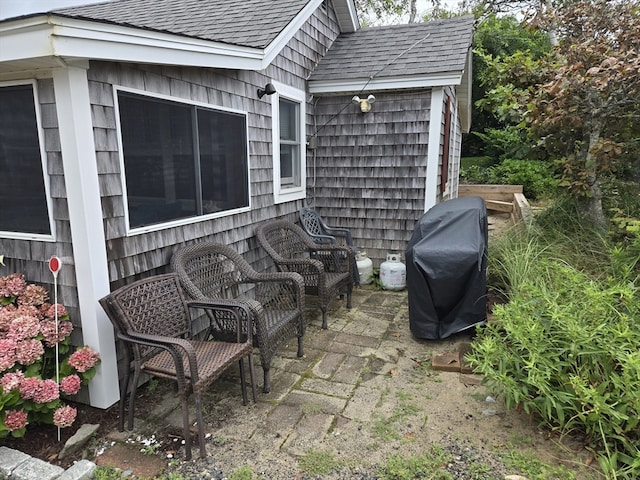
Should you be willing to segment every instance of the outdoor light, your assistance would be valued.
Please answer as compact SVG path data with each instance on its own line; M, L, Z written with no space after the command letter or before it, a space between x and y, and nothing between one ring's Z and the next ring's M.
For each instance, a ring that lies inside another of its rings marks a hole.
M371 109L371 104L375 102L376 98L375 100L375 96L370 94L366 99L362 99L358 96L357 95L352 98L352 102L355 104L359 104L360 108L360 110L364 113L369 112Z
M276 91L276 90L272 83L267 83L264 88L265 89L259 88L257 91L258 96L260 99L265 95L271 95L277 92Z

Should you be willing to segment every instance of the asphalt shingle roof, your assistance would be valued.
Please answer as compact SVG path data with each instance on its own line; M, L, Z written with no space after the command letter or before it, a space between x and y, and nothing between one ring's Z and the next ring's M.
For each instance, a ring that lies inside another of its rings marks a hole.
M52 13L72 18L83 19L139 28L230 44L255 48L266 48L307 4L309 0L114 0L102 3L54 10Z
M418 24L410 24L365 28L352 33L342 33L308 79L312 81L355 79L374 76L378 78L412 75L424 75L457 71L462 71L465 67L468 50L472 43L474 18L470 16L464 16Z

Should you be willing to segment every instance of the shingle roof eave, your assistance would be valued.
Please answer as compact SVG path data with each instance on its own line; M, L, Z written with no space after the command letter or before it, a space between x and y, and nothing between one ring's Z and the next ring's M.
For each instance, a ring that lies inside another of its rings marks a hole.
M198 0L113 0L107 2L82 6L57 9L49 12L63 17L135 28L152 32L172 34L197 39L253 48L266 48L300 12L307 4L309 0L209 0L205 2Z

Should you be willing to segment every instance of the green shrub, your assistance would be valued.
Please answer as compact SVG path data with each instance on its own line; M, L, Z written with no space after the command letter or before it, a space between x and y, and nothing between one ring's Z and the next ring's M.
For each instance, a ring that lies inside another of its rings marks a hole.
M487 167L473 164L461 169L460 177L462 183L481 184L522 185L524 195L529 199L534 200L543 199L551 196L555 193L558 183L550 166L544 162L532 160L519 160L505 159L501 163Z
M529 252L536 257L528 262L527 278L518 278L516 287L509 291L509 303L495 306L492 320L478 333L469 361L495 389L501 391L509 408L517 407L540 418L552 428L565 433L576 431L585 434L609 478L638 478L640 474L640 349L640 295L636 286L631 282L598 281L562 262L547 257L534 247Z

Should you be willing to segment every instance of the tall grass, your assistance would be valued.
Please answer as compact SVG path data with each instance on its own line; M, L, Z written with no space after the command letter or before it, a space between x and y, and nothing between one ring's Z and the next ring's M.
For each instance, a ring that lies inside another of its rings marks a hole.
M582 221L570 203L562 202L538 217L530 229L514 228L490 246L488 271L490 288L503 295L505 303L494 307L492 320L478 333L469 361L486 380L504 395L508 407L523 409L560 433L579 432L586 437L607 477L611 479L640 479L640 286L637 279L618 264L626 262L640 266L640 231L632 221L629 240L614 244L595 228Z

